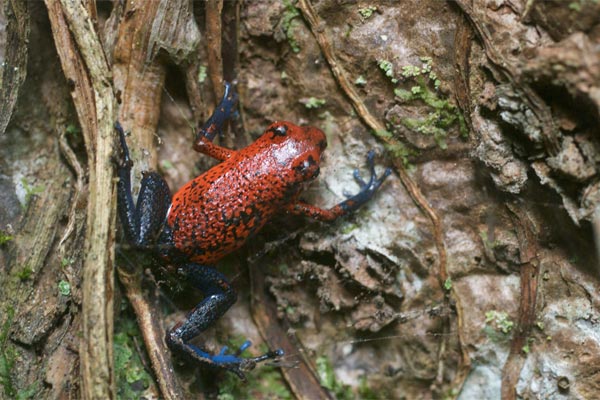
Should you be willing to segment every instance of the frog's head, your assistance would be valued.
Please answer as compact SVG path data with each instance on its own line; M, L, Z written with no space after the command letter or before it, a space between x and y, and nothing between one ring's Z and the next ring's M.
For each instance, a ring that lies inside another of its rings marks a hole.
M319 166L321 159L321 155L327 144L325 134L319 129L312 127L301 127L285 121L277 121L270 126L260 140L264 140L269 142L269 152L273 156L278 168L285 169L291 174L290 178L296 182L302 182L314 179L319 175Z

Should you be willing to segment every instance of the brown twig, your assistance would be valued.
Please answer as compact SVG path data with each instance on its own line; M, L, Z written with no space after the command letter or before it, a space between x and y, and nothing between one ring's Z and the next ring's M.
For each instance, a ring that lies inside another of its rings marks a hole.
M298 364L291 367L282 367L281 371L295 397L302 400L323 399L333 399L328 391L323 388L310 362L305 356L305 352L298 352L300 345L294 336L289 335L286 328L282 328L280 324L273 323L277 318L276 305L268 298L265 287L265 276L261 269L249 267L252 293L251 304L252 316L264 340L272 346L283 349L287 358L297 354Z
M185 78L186 91L188 98L194 121L192 129L195 130L204 119L205 117L204 112L206 108L205 102L201 90L201 86L198 80L198 76L200 65L198 61L198 54L193 54L188 65L183 66L183 71Z
M74 84L74 89L71 93L75 106L75 108L82 131L83 139L87 146L93 146L89 151L94 151L94 143L96 131L96 126L94 98L93 89L91 85L90 79L83 64L82 58L71 35L59 0L46 0L46 4L56 47L66 79Z
M238 72L240 68L240 54L239 50L240 34L240 14L243 1L241 0L225 2L222 15L222 44L223 70L223 80L230 82L236 82L238 77ZM235 118L229 121L230 128L225 136L222 144L227 147L236 148L244 147L252 140L246 128L246 119L244 107L240 105L237 110L239 114L239 118ZM243 85L236 87L240 98L240 104L246 99Z
M182 389L177 380L174 376L170 354L164 343L164 329L157 319L159 313L154 301L149 301L142 291L142 275L139 270L131 271L121 266L117 269L120 281L123 285L127 297L135 313L140 329L142 333L147 352L164 400L175 400L184 398Z
M206 12L205 16L206 24L206 29L208 74L212 83L215 96L215 103L222 97L224 91L223 84L223 74L222 45L222 24L221 15L223 8L223 0L214 0L206 2Z
M349 80L344 70L339 64L332 46L325 33L324 24L316 13L309 0L299 0L297 4L317 41L339 85L349 99L360 118L376 133L386 131L385 126L371 114ZM397 158L393 162L396 171L406 189L417 206L425 213L432 223L434 239L438 253L438 279L442 287L448 277L447 268L447 258L443 235L443 230L440 219L437 214L429 204L417 185L409 176L401 160ZM464 341L459 328L459 343L462 358L458 378L455 382L455 387L461 387L469 369L470 359L466 350L463 345ZM377 136L393 148L398 146L396 140L388 136ZM449 331L450 319L445 319L445 330ZM445 350L447 344L440 344L440 350ZM457 310L459 323L462 319L459 309ZM440 359L444 358L443 351L440 351ZM443 375L443 368L439 368L439 374ZM436 381L440 380L442 376L437 376ZM452 294L457 297L453 290Z
M516 400L516 386L525 360L523 351L536 318L536 301L539 276L539 261L537 257L537 248L533 224L525 212L515 206L507 205L511 215L516 232L519 245L520 269L520 282L521 294L519 306L517 326L513 336L509 355L502 371L502 382L501 395L503 400Z
M76 180L75 187L75 192L71 202L71 206L69 212L68 223L64 233L59 243L59 247L62 247L64 243L74 230L76 219L76 212L81 195L83 191L84 179L85 174L76 156L66 140L66 132L64 129L59 136L59 147L63 155L75 173Z
M454 56L455 63L454 90L456 100L464 116L466 123L470 128L472 127L471 114L472 108L471 104L470 71L470 65L469 61L474 33L466 17L463 17L458 20L454 41L455 45Z
M82 399L110 398L115 398L115 387L112 372L113 359L112 350L113 322L113 287L112 270L114 255L112 244L115 219L115 196L114 173L110 159L113 149L113 124L115 113L115 100L112 90L110 69L87 7L93 8L93 4L69 0L46 0L53 33L63 69L68 80L74 83L73 98L84 136L88 158L90 175L89 195L82 285L83 297L82 311L83 323L83 335L80 348L80 359L82 375Z

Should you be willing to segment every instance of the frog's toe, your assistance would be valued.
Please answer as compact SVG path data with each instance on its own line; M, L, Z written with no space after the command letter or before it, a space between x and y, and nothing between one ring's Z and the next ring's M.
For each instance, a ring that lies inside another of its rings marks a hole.
M245 372L249 371L255 368L258 363L266 360L278 358L284 355L283 349L278 349L274 351L270 351L260 356L246 358L240 357L241 353L247 349L252 345L251 341L247 340L232 354L229 353L229 348L225 346L215 355L209 356L212 363L216 366L227 370L237 375L240 379L245 380ZM206 358L207 354L203 352L203 356Z
M357 169L356 168L353 172L353 176L355 180L359 185L361 189L369 185L368 184L363 178L359 170Z
M366 165L369 171L370 176L368 181L364 181L358 169L353 172L354 179L359 183L362 192L369 192L373 193L378 189L386 178L390 175L392 171L390 168L386 168L386 169L382 175L378 177L375 171L375 150L370 150L367 154L367 161Z
M250 340L246 340L238 349L235 354L238 356L244 351L250 347L252 346L252 342Z

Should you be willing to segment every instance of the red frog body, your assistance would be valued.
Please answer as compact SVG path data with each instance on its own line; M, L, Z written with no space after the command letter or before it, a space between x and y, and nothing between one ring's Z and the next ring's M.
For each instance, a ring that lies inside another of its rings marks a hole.
M183 320L168 331L166 341L171 350L202 366L227 370L244 379L244 372L255 367L256 363L284 355L282 350L271 351L257 357L244 358L239 356L251 343L246 341L233 355L225 348L216 355L189 343L225 313L236 302L236 293L223 275L213 267L223 257L239 248L277 213L285 212L302 215L324 221L332 221L357 209L371 198L391 171L387 168L381 177L377 177L374 170L374 152L370 151L366 157L371 179L364 181L357 169L353 175L361 190L328 210L298 201L305 184L318 177L322 151L326 148L326 137L318 128L297 126L289 122L274 122L260 138L246 148L236 151L212 144L214 137L220 133L236 102L236 96L230 84L226 84L224 97L212 115L199 131L193 148L222 162L190 181L172 196L165 180L156 172L145 172L135 204L131 191L131 161L124 133L120 125L116 124L122 150L122 157L118 167L119 182L117 186L118 212L126 240L134 247L145 250L152 250L165 261L176 266L178 271L194 286L203 292L205 297Z
M258 231L276 214L296 201L304 183L318 176L321 153L326 146L326 138L322 131L309 127L300 127L287 122L275 122L260 138L244 149L225 153L222 162L186 184L173 196L172 205L167 218L167 224L173 228L172 240L176 249L189 256L190 261L213 265L221 258L242 246L246 240ZM196 148L207 147L207 143L202 143Z

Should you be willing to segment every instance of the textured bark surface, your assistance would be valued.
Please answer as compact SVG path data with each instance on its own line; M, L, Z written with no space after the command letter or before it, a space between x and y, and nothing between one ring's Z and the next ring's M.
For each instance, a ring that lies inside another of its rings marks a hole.
M3 64L0 129L11 121L0 138L0 398L82 398L82 371L99 388L120 398L199 398L203 396L335 398L594 398L600 390L600 281L594 230L599 223L600 7L595 1L553 2L511 1L369 1L259 1L217 2L209 10L203 2L171 1L100 3L85 3L91 20L70 22L56 11L81 3L50 1L43 3L6 1L1 16L7 28L0 31ZM201 294L149 267L155 266L116 245L122 283L115 296L115 344L111 343L111 231L95 245L108 257L97 261L103 287L89 287L90 242L90 204L97 204L94 189L111 198L112 182L99 183L92 170L113 168L97 161L111 149L96 147L95 131L113 137L95 106L115 93L120 121L133 132L129 138L137 170L159 169L174 191L213 162L192 152L193 126L210 114L222 75L238 81L240 115L223 141L239 147L254 139L273 119L317 126L327 134L328 146L319 177L304 194L307 202L329 207L357 190L351 170L363 167L368 149L379 150L378 167L393 165L396 170L369 205L332 226L281 215L243 250L230 256L219 266L239 292L239 302L198 341L213 350L248 337L258 346L285 347L284 374L264 365L249 373L249 383L197 369L161 351L163 333L200 299ZM87 51L92 50L68 26L83 22L98 36L113 77L94 87ZM80 371L81 352L100 331L98 350L108 358L102 367ZM104 319L91 326L82 302L85 290L103 298L90 306ZM136 326L134 313L125 298L133 303L143 335Z
M13 109L18 98L19 89L26 77L27 63L27 42L29 38L29 8L27 2L11 1L6 1L2 3L0 10L0 20L2 23L2 29L0 29L0 60L2 60L0 79L0 134L3 134L12 114Z

